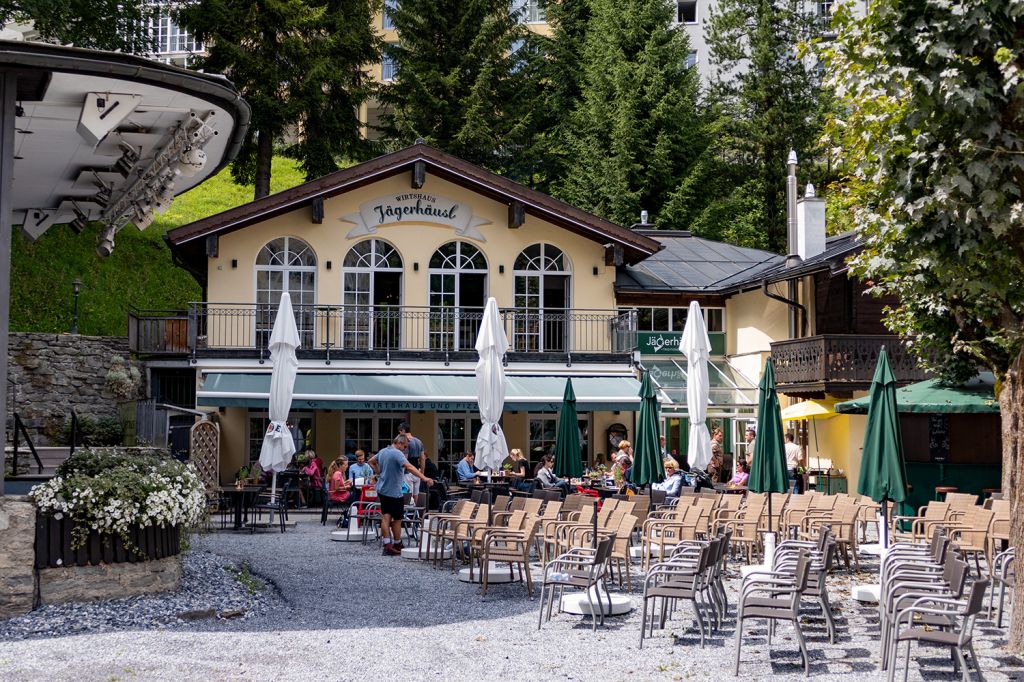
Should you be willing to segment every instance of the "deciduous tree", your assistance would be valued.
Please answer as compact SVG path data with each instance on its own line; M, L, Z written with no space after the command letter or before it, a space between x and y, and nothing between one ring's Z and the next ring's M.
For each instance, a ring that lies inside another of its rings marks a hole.
M921 355L951 379L964 379L982 366L994 371L1002 420L1003 488L1014 510L1024 505L1024 273L1024 31L1024 4L1018 0L978 0L941 3L874 0L866 19L859 21L843 10L838 19L839 33L830 57L833 83L844 105L831 125L829 143L839 145L853 172L846 185L865 249L854 262L855 272L874 283L874 290L899 296L901 306L888 312L887 322L894 331L910 336ZM1024 650L1024 608L1013 611L1009 647L1016 652ZM1011 519L1011 546L1024 546L1024 520L1016 513ZM1017 581L1014 604L1024 604L1024 581Z

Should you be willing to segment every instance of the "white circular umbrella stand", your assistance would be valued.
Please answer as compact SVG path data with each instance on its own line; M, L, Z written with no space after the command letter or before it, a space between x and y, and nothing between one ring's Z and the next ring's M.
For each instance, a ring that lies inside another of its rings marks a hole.
M508 565L491 562L489 567L488 584L505 584L518 581L519 577L518 571L515 568L510 571ZM463 568L458 573L458 578L461 582L482 584L482 571L475 567L471 578L469 568Z
M602 588L600 603L601 609L605 615L625 615L634 609L633 600L629 596L614 592L610 593L611 603L609 607L608 597ZM592 610L585 593L579 592L565 595L561 598L560 611L580 615L592 615ZM595 590L591 589L589 596L595 608L599 605Z
M361 542L363 538L362 528L359 526L358 519L350 519L348 528L341 528L331 532L330 537L332 541L343 542Z

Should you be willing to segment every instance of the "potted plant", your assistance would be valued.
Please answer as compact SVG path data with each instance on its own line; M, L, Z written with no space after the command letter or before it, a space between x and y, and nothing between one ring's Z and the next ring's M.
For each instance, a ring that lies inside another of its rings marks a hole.
M55 477L30 490L46 534L70 534L72 555L87 544L91 536L98 536L96 546L109 545L114 541L127 552L143 556L138 540L143 534L168 533L183 539L182 532L199 522L206 510L206 495L201 479L193 467L169 457L141 454L118 448L84 448L77 451L58 468ZM62 560L69 565L77 560L65 555Z

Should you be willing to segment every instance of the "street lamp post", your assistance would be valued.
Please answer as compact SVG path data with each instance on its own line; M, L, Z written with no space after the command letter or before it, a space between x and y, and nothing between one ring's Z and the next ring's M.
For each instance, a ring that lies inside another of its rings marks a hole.
M82 283L80 279L76 278L72 283L73 287L74 302L73 315L71 327L71 334L78 334L78 301Z

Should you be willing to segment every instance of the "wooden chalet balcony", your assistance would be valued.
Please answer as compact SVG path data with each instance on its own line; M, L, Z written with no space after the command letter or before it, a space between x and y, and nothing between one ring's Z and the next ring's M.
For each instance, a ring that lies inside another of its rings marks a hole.
M477 360L475 345L483 314L483 308L385 306L293 305L301 341L298 357L320 359L434 359L448 361ZM268 305L200 302L191 304L188 311L130 311L129 316L129 340L132 351L140 354L267 359L267 345L277 307ZM510 343L509 359L521 361L627 361L636 346L636 315L634 311L575 309L509 309L499 311Z
M901 385L926 379L927 375L918 365L914 354L906 349L899 337L878 335L822 335L771 343L771 354L774 361L777 389L789 395L811 397L825 393L842 395L869 388L875 369L880 348L885 347L893 372Z

